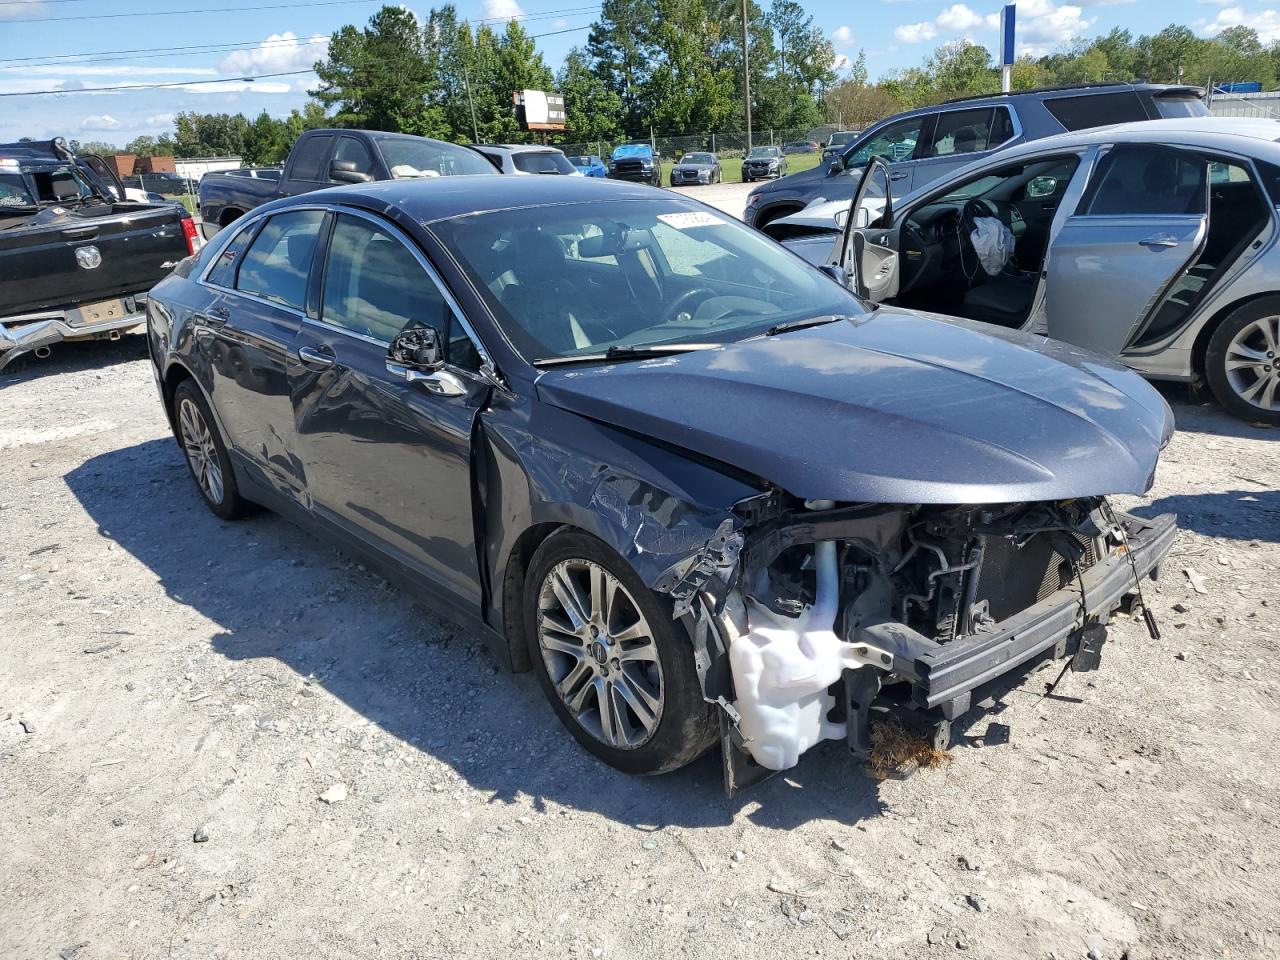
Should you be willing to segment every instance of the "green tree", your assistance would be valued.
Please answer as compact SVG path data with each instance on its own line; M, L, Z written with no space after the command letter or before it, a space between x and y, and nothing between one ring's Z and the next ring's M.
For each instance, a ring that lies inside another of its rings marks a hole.
M175 122L174 152L177 157L187 158L224 156L242 156L244 152L245 136L250 122L241 114L203 114L192 112L178 113Z
M648 126L649 115L642 98L649 73L649 66L655 57L651 42L657 18L656 0L604 0L600 16L591 27L586 46L587 53L600 80L617 95L622 105L621 125L629 132L637 133Z
M623 133L619 126L623 112L621 99L617 92L608 86L591 67L589 57L583 49L575 46L568 54L556 80L555 89L564 97L566 114L566 137L575 141L611 141Z
M375 13L363 31L347 25L332 35L326 60L315 65L320 85L312 94L327 109L334 109L333 122L339 126L394 131L426 136L448 136L449 130L437 95L437 78L424 55L423 33L414 14L406 8L385 6Z

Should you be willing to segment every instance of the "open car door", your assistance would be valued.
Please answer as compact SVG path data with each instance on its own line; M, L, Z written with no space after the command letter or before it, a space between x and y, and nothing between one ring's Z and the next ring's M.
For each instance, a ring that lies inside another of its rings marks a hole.
M1076 211L1068 217L1051 243L1045 276L1045 307L1048 336L1113 356L1119 354L1137 332L1145 318L1178 282L1203 249L1208 231L1209 164L1206 157L1154 144L1126 144L1115 147L1100 160Z
M891 178L885 163L874 157L868 164L841 225L841 234L829 262L840 269L847 285L862 299L878 303L893 297L898 293L898 259L896 251L888 244L893 243L893 234L887 231L892 222Z
M117 200L127 199L124 186L114 172L101 157L94 155L77 156L78 161L95 175Z

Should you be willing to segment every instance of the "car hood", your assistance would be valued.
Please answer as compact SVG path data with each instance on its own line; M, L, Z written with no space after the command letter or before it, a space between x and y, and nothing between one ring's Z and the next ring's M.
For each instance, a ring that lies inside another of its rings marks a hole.
M883 308L864 317L683 354L595 367L546 370L536 382L540 399L570 411L731 465L806 499L901 503L1001 503L1147 491L1159 456L1173 430L1173 415L1162 397L1139 376L1096 355L1054 341L966 321Z
M829 180L829 185L818 189L823 199L838 199L842 197L850 197L860 180L860 171L846 176L828 176L829 159L810 169L791 174L758 188L751 192L770 193L776 191L791 189L799 189L804 190Z

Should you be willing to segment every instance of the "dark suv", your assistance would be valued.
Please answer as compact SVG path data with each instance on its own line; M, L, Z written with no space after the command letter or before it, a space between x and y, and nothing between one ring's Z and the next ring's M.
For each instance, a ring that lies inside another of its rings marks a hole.
M744 219L757 228L819 200L850 199L869 160L876 156L888 165L893 196L901 196L966 164L1013 145L1069 131L1133 121L1208 115L1202 89L1186 86L1125 83L1036 90L961 99L892 116L869 127L835 155L813 169L782 178L754 189L748 197Z

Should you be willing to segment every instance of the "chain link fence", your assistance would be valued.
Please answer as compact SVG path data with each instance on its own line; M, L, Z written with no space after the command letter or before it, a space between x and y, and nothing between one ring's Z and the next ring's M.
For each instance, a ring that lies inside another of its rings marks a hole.
M617 146L626 143L650 143L664 159L677 159L687 153L709 151L717 154L721 160L743 157L747 151L747 131L729 131L690 134L678 136L649 136L615 140L603 140L552 144L568 155L595 155L606 159ZM751 140L753 146L771 145L783 147L799 144L817 144L819 151L837 127L830 125L815 128L763 129L753 130Z

